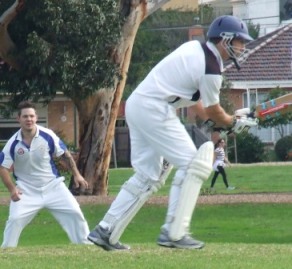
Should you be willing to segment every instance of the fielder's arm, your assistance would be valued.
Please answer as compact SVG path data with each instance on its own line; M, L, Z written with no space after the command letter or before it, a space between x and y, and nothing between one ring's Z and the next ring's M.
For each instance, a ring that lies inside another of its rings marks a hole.
M79 186L80 185L85 188L88 188L88 184L85 180L81 175L73 158L71 154L67 149L62 156L62 160L66 163L68 169L72 172L74 178L74 182L77 189Z
M15 185L11 177L9 169L6 168L2 166L0 166L0 177L1 177L4 184L10 193L11 199L16 202L20 200L20 196L22 193Z

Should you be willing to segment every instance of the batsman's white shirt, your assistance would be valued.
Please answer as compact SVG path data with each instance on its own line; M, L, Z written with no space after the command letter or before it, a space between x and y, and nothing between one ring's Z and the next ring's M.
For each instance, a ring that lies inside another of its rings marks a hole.
M219 103L219 94L222 83L222 78L221 73L223 69L223 62L217 48L211 43L201 44L197 41L189 41L181 46L166 57L156 65L136 89L135 92L141 95L159 99L167 101L173 104L176 108L189 106L194 104L199 98L201 98L204 108Z
M193 105L200 99L205 107L219 103L219 95L222 82L222 76L223 62L219 53L215 46L211 43L202 44L197 41L191 41L182 45L156 65L143 81L138 86L127 100L126 105L126 119L130 129L131 145L131 162L136 172L154 180L159 178L161 166L161 155L180 170L185 171L191 161L194 157L197 150L192 140L177 115L176 108Z
M26 145L23 141L20 130L11 137L0 154L0 165L9 169L13 165L14 176L19 184L24 183L24 184L34 188L44 188L54 180L59 177L62 180L56 167L53 158L61 156L66 149L66 145L58 138L54 132L37 124L37 131L32 141L30 146Z

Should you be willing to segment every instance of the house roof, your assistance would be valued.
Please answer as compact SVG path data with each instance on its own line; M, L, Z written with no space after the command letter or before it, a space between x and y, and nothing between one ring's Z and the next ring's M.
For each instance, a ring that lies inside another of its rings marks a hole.
M229 63L225 68L225 77L233 84L233 88L241 86L255 85L254 87L268 88L278 86L292 87L292 24L289 24L255 40L247 45L247 48L250 49L249 56L246 62L242 63L240 71L237 70L233 63Z

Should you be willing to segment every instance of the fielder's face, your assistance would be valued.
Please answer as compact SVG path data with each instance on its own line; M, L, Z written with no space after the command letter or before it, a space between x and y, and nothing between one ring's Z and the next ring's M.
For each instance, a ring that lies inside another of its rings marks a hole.
M20 124L21 129L26 132L30 132L35 130L36 126L35 126L37 121L37 117L35 109L31 108L25 108L21 110L21 113L19 117L18 116L18 120Z

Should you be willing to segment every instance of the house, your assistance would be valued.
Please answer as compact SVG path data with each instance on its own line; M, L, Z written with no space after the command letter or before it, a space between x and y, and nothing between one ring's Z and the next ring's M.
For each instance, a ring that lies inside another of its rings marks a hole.
M232 14L240 18L246 22L250 22L256 25L260 25L260 36L263 36L277 29L281 23L283 23L292 19L292 4L291 0L247 0L199 0L199 4L207 4L212 6L216 13L215 16L221 9L221 15L223 10L227 14ZM228 13L228 10L231 10L231 13Z
M166 10L170 9L174 10L175 9L184 11L188 10L187 11L191 10L195 11L198 7L198 0L183 0L185 1L177 0L171 0L164 5L163 4L162 10Z
M241 71L237 70L233 63L226 66L224 74L228 81L231 82L231 90L230 98L236 109L244 107L251 107L264 101L269 91L275 88L280 87L292 93L292 24L288 24L266 35L261 37L246 46L250 50L248 59L241 66ZM260 137L262 141L275 143L280 138L274 128L262 129L261 130L254 128L253 133ZM292 133L292 124L285 126L285 135L288 135Z

